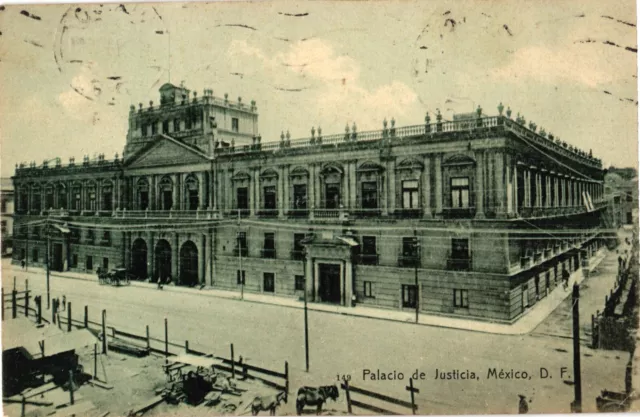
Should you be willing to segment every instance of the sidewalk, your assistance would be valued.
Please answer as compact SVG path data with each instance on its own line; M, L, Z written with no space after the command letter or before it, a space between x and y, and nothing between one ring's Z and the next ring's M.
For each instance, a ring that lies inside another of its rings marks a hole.
M566 297L571 296L571 291L566 291L560 285L530 309L514 324L497 323L420 313L418 324L422 325L496 334L511 335L521 335L530 333L562 303ZM409 312L361 306L351 307L313 303L308 303L308 310L358 317L409 323L415 324L415 312ZM196 295L235 300L240 301L240 294L236 291L223 290L206 287L202 289L165 285L162 291L178 292ZM243 301L257 303L275 305L291 308L304 309L304 302L293 298L245 292ZM88 281L98 282L96 275L76 272L51 272L50 276ZM12 270L34 274L43 274L42 268L30 267L28 271L21 270L19 266L3 264L3 268L9 276ZM593 271L609 252L603 250L591 259L589 266L589 271ZM157 284L137 281L131 281L132 286L157 290ZM571 288L574 282L581 283L584 279L581 269L572 274L569 283Z

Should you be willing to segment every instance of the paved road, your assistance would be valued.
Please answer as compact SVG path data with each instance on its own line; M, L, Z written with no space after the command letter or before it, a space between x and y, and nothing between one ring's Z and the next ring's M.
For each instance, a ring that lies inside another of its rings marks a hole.
M503 336L338 315L314 311L309 311L311 373L304 372L304 347L303 314L301 310L177 292L164 291L130 286L117 288L99 285L95 282L53 277L51 281L52 296L66 296L79 320L84 304L89 305L90 320L98 321L101 309L108 311L108 324L127 331L143 334L145 325L149 324L152 337L164 338L163 320L168 317L170 340L178 342L189 341L193 348L228 356L229 342L234 342L235 351L254 365L281 369L285 360L290 363L293 390L302 384L322 385L335 383L338 375L351 375L351 384L409 399L404 388L415 369L425 373L425 379L415 383L421 391L417 398L420 412L428 414L477 413L517 413L518 394L522 393L531 398L530 413L570 412L569 405L573 398L573 387L562 380L572 380L570 374L561 379L560 368L565 367L572 374L572 348L570 339L542 334L522 336ZM629 355L621 352L592 351L583 345L583 407L585 411L595 411L595 398L601 389L622 390L624 381L624 369ZM37 274L7 269L5 262L4 276L16 276L19 289L27 276L31 290L44 295L45 281L43 272L33 268ZM450 372L455 370L476 372L477 380L435 380L436 370ZM532 378L524 380L488 378L488 371L495 367L497 372L526 371ZM403 372L404 380L373 380L363 377L364 369L386 373ZM548 369L552 378L540 379L540 366ZM12 280L4 278L3 287L12 286ZM563 333L565 326L557 326L557 332Z

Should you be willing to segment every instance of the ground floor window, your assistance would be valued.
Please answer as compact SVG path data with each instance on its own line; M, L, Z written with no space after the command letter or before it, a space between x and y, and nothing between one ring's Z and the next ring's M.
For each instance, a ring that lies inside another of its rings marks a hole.
M34 248L32 251L32 262L38 262L39 258L39 252L37 248Z
M264 292L271 292L273 293L275 289L275 274L273 273L267 273L265 272L263 276L263 288Z
M78 264L78 256L77 254L73 254L71 258L71 263L70 267L75 268L77 268Z
M415 308L417 305L417 287L414 285L402 285L402 308Z
M455 307L464 308L469 308L468 294L468 290L458 289L454 289L454 305Z
M373 297L373 283L370 281L364 281L364 293L365 297Z
M305 279L304 275L296 275L295 278L295 290L298 291L304 291L305 289Z
M92 256L87 256L86 259L85 265L85 269L89 271L93 270L93 261Z
M240 285L244 285L246 281L245 282L246 275L246 271L242 270L237 270L237 284Z

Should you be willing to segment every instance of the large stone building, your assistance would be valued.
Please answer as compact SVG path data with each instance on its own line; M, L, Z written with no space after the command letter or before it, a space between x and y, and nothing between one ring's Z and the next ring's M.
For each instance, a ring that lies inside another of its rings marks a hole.
M601 244L601 213L605 208L602 190L603 172L599 160L537 129L499 106L499 116L485 116L480 109L445 123L440 115L414 126L396 127L393 119L378 131L358 132L356 126L347 126L342 134L326 136L319 127L308 138L292 139L284 132L279 141L263 143L258 133L257 105L215 98L209 89L200 98L183 88L167 84L160 88L161 105L129 109L129 130L123 158L73 161L64 166L59 161L17 166L14 182L17 195L14 260L44 265L48 235L52 269L90 271L100 267L126 266L136 277L171 280L181 285L204 284L223 289L299 297L306 290L311 301L373 306L513 322L558 284L562 268L573 270Z
M1 238L1 251L3 256L10 253L12 249L13 220L14 208L14 192L12 178L0 178L0 216L1 228L0 232Z

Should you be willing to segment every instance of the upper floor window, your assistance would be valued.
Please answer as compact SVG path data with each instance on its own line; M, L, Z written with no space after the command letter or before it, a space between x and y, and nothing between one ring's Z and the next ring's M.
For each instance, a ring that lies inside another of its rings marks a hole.
M232 131L235 132L239 132L239 119L237 118L232 118Z
M274 186L265 186L264 189L264 209L269 210L275 210L276 208L276 187Z
M141 126L141 132L143 137L146 137L148 134L148 125L146 123L142 123Z
M404 257L416 258L418 255L418 246L416 237L403 237L402 242L402 252Z
M80 210L81 204L81 191L80 187L74 187L72 191L72 197L73 195L72 204L72 209L75 210Z
M402 182L402 194L403 200L402 204L404 209L419 209L418 188L418 180L406 180Z
M162 133L165 134L169 133L169 122L168 120L164 120L162 124Z
M174 119L173 122L173 128L174 132L179 132L180 130L180 120L178 119Z
M330 209L338 209L340 206L340 184L334 183L330 183L325 185L325 208Z
M377 186L377 182L363 182L361 186L362 188L362 208L367 209L377 209L378 207Z
M248 194L248 188L246 187L238 187L237 190L237 209L244 210L248 209L249 207Z
M158 127L156 122L153 122L151 125L151 131L152 135L156 135L157 133L157 129Z
M293 186L293 208L299 210L307 210L307 184L297 184Z
M451 204L452 208L469 208L469 177L458 177L456 178L451 178Z
M2 213L6 213L7 211L7 201L4 199L1 200L1 205L0 212Z

